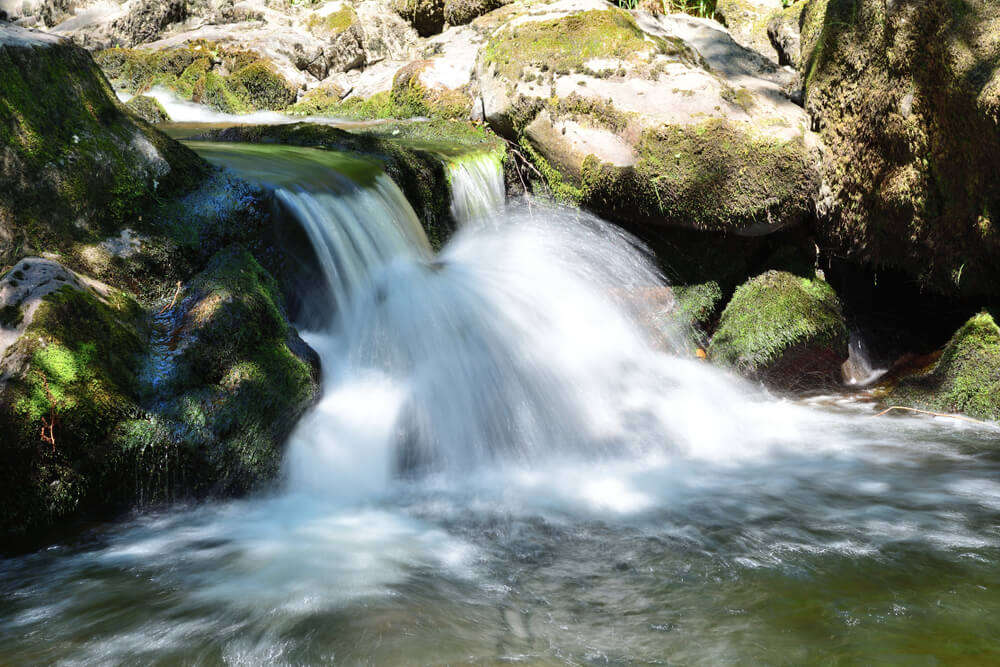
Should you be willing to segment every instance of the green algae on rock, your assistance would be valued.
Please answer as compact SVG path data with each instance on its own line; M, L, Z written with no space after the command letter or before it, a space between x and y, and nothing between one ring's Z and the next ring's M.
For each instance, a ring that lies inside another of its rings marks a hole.
M902 406L946 413L963 413L978 419L1000 421L1000 331L993 316L987 312L982 312L972 318L955 333L934 365L924 373L905 378L884 390L881 399L886 406Z
M748 378L761 381L774 388L793 391L828 388L841 384L840 367L848 355L848 336L841 305L832 288L824 280L804 278L786 272L770 271L751 280L738 288L723 312L718 327L710 342L709 357L714 362L733 369Z

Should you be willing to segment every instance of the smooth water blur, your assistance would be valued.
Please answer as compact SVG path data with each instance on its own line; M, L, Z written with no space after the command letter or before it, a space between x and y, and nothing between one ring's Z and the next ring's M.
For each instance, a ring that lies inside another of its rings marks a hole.
M626 306L628 293L658 284L659 276L630 236L579 212L535 208L474 216L436 258L412 234L412 219L378 175L310 152L266 150L267 165L247 147L200 145L202 153L282 192L313 242L325 280L336 287L338 315L307 339L324 357L325 397L301 424L289 445L284 488L270 497L169 509L98 529L66 544L0 561L0 663L369 664L527 663L544 664L891 662L991 662L1000 658L1000 430L948 419L876 417L870 403L834 398L782 402L699 361L674 358L654 349Z

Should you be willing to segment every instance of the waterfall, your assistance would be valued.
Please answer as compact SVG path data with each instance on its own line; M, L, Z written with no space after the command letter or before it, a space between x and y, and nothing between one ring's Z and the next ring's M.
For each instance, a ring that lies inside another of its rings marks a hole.
M453 217L460 225L495 214L502 208L505 200L505 187L502 160L502 155L495 153L476 153L447 160L447 174L452 196L451 210Z

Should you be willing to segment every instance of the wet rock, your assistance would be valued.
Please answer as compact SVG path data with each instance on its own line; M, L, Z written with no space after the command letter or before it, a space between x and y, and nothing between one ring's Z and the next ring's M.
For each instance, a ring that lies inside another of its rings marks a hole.
M956 332L938 358L929 367L886 388L881 397L884 407L903 406L944 413L963 413L978 419L998 421L1000 417L1000 331L993 316L986 311L972 318Z
M786 272L770 271L749 281L738 288L722 314L718 328L712 337L708 351L711 361L778 390L801 391L835 388L841 384L841 365L848 357L848 335L840 302L830 286L819 278L804 278Z

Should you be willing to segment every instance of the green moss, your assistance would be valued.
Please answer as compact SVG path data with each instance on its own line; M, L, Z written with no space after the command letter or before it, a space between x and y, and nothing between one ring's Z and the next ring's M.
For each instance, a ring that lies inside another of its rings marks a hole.
M125 106L131 111L139 117L152 124L157 124L170 121L169 116L159 101L154 98L142 95L136 95Z
M344 32L353 24L357 21L357 16L353 8L349 6L345 6L339 10L322 17L315 13L308 19L307 26L310 31L318 36L325 37L330 37L338 35Z
M839 383L839 366L847 357L847 332L839 300L829 285L820 279L812 280L777 271L769 271L739 287L724 310L717 330L710 341L709 355L713 362L732 368L751 378L759 379L776 386L799 389Z
M882 400L887 405L897 405L950 413L964 413L976 418L995 421L1000 420L1000 332L994 319L989 313L983 312L972 318L958 330L949 342L934 367L925 374L905 379L888 390Z
M636 146L637 160L633 168L617 168L589 158L584 164L580 203L609 217L631 223L651 221L689 227L705 231L744 231L756 225L794 224L808 218L817 185L808 150L801 140L785 142L766 137L758 137L739 127L720 120L713 120L697 125L664 127L645 131Z
M237 71L228 78L226 84L243 103L246 107L259 110L283 110L296 101L296 93L282 76L278 74L264 62L258 61L247 66Z
M717 313L722 301L723 295L720 285L714 281L699 284L683 286L673 286L672 289L677 302L676 316L682 321L701 331L706 332L711 321Z
M450 119L468 118L472 105L471 97L463 90L454 90L445 88L431 89L421 84L420 75L423 70L431 65L430 61L417 61L403 67L395 74L391 94L392 103L399 109L413 110L411 115Z
M681 42L659 38L651 38L640 29L630 14L618 9L604 10L592 10L546 21L529 21L494 33L484 49L486 63L496 65L500 74L511 80L519 79L526 66L551 69L556 72L584 71L589 60L597 58L610 58L645 63L654 52L688 58L693 57Z

